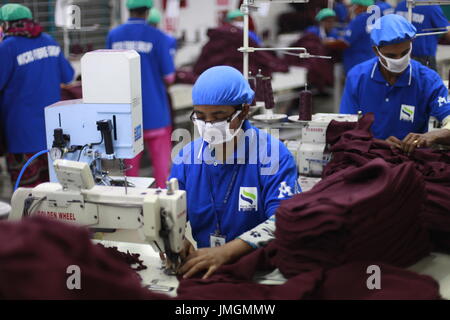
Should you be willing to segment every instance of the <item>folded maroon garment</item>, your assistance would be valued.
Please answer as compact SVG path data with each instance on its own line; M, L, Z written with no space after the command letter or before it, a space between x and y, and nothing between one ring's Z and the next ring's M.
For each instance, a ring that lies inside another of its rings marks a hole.
M333 155L332 161L324 168L323 178L327 178L345 169L364 166L375 158L383 158L392 168L409 162L421 176L424 181L427 196L421 212L421 218L425 226L429 231L435 250L450 252L450 235L445 235L450 232L450 151L442 150L433 150L429 148L418 149L410 155L404 154L401 150L392 148L384 141L373 139L370 128L375 116L369 113L360 119L357 123L332 121L327 130L327 142L331 144Z
M87 229L73 226L41 217L26 218L19 222L0 222L0 299L145 299L166 299L166 297L149 291L141 286L139 277L128 265L114 254L102 247L92 244ZM67 285L68 278L75 272L67 268L73 265L78 266L81 274L80 290L74 289L70 290Z
M286 55L284 59L288 65L298 66L306 68L308 70L307 77L307 84L317 89L322 93L327 86L333 86L334 80L333 62L331 60L318 58L301 59L297 56L290 55ZM295 42L290 44L289 47L302 47L307 49L309 54L322 56L327 56L331 53L323 44L321 39L316 35L312 33L307 33Z
M325 273L323 283L319 290L314 297L315 299L336 300L436 300L441 299L439 292L439 284L429 276L417 274L403 269L397 268L381 263L354 262L350 264L344 265L330 270ZM374 284L369 278L374 271L368 271L368 267L372 265L378 266L380 271L380 289L369 289L367 283Z
M209 40L202 49L202 51L193 69L194 73L199 75L208 68L219 65L225 65L230 66L242 71L243 63L243 54L237 50L242 47L243 35L242 30L230 25L225 25L218 28L208 30L208 34ZM274 72L289 72L289 67L285 61L266 51L257 51L252 53L249 62L249 70L255 76L260 68L265 76L269 76ZM259 47L250 37L249 45L253 47Z

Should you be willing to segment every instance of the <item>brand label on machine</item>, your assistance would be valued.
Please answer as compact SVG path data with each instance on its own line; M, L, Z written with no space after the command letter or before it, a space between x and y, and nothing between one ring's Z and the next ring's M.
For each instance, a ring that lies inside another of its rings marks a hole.
M75 215L72 213L68 212L61 212L43 211L37 211L35 215L42 216L54 219L61 220L76 221Z

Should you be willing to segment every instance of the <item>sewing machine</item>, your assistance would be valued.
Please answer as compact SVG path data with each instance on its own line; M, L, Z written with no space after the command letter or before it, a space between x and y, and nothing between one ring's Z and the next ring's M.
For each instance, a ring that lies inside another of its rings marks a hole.
M179 190L176 179L169 181L166 189L148 189L154 179L150 178L113 177L101 167L104 160L119 160L121 172L125 173L126 169L123 160L133 158L143 150L143 131L142 120L140 56L136 51L98 50L84 55L81 61L83 86L83 99L59 102L45 108L45 115L47 146L50 151L49 160L50 182L41 184L33 188L19 188L14 192L11 203L13 208L8 219L17 220L24 216L39 215L66 222L86 226L96 232L96 237L114 241L151 244L155 251L166 253L168 271L174 272L181 263L179 254L182 249L186 222L186 192Z
M186 221L186 193L178 189L178 182L175 178L168 182L167 189L131 188L111 186L96 185L91 169L87 163L58 159L53 164L59 183L43 183L33 188L20 188L15 191L11 200L12 210L9 216L9 220L18 220L26 216L39 215L70 223L86 226L93 230L107 235L106 239L115 241L151 244L155 251L165 253L169 262L167 266L173 273L181 263L179 254L183 247Z

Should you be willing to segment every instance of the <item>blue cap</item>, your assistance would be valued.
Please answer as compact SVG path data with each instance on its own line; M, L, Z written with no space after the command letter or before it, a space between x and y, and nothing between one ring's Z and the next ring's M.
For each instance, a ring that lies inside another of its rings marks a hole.
M402 16L397 14L388 14L376 20L374 24L370 35L371 39L373 45L377 46L381 46L403 42L408 40L412 40L415 36L417 31L415 27Z
M208 69L201 74L194 85L192 93L193 105L232 105L251 104L255 93L250 87L248 82L244 77L237 69L227 66L217 66Z

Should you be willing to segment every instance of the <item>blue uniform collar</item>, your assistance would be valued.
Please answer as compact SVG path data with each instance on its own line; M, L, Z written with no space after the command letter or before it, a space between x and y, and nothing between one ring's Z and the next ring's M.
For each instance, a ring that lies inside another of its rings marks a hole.
M412 81L412 64L411 61L409 65L407 68L401 75L394 84L393 86L398 87L403 87L410 86ZM380 64L378 60L378 58L377 57L375 61L371 70L371 79L381 83L387 83L386 79L383 76L380 69Z
M257 143L256 139L255 128L251 126L250 122L245 119L242 125L242 129L245 133L249 129L253 129L251 133L251 137L248 145L250 150L245 150L246 146L245 139L238 139L236 152L234 150L232 157L231 155L226 159L226 163L230 163L231 158L235 161L231 162L235 164L238 163L245 163L246 159L248 159L249 152L252 151L252 147L256 147L256 143ZM215 160L214 155L214 151L210 152L204 152L206 147L212 149L206 141L203 140L197 153L197 158L202 160L206 162L212 162Z
M127 21L127 23L136 24L147 24L146 19L142 18L129 18Z

